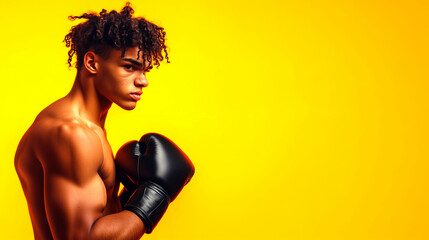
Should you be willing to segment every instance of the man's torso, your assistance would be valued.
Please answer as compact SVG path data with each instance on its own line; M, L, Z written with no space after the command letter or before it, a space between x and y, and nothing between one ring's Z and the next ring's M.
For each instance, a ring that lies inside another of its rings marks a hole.
M41 112L33 124L22 138L17 150L15 158L15 166L27 200L33 227L34 234L36 239L48 239L53 237L49 226L45 207L44 174L44 167L47 161L62 161L52 157L48 149L53 146L45 146L52 143L46 140L46 136L56 133L58 129L70 126L76 126L84 130L89 134L95 134L100 142L94 142L94 151L103 151L99 155L101 159L96 159L92 162L87 163L88 167L94 169L98 174L96 178L92 182L94 192L99 193L95 198L91 197L90 201L94 201L94 211L99 217L117 212L118 207L116 194L119 186L115 182L115 169L112 151L104 132L100 127L82 120L72 107L67 104L64 100L59 100Z

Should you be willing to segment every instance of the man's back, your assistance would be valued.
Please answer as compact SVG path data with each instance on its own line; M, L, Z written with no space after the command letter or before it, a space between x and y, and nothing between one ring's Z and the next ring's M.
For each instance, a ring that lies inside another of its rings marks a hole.
M82 119L79 115L79 104L66 97L57 101L41 112L32 125L23 137L18 147L15 158L15 166L27 199L36 239L51 239L55 236L61 236L65 232L63 228L73 225L86 224L83 222L92 220L119 211L116 195L118 188L115 184L115 171L112 151L103 131L100 127ZM80 208L86 208L82 218L76 219L65 217L73 214L57 204L74 206L78 204ZM67 221L71 222L56 222L56 220ZM52 233L50 229L57 232Z

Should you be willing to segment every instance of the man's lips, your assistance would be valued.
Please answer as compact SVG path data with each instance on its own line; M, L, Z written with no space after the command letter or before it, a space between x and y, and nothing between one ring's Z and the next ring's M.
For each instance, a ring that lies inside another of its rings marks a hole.
M130 94L132 98L136 101L140 100L141 99L140 95L142 94L142 91L136 91L138 92L134 92Z

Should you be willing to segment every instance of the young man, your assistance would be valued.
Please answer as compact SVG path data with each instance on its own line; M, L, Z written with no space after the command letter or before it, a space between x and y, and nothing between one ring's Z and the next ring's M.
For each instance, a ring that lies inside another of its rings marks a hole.
M126 144L118 151L115 160L106 135L104 126L107 113L113 102L126 110L134 110L144 87L149 86L145 75L154 65L158 66L164 58L168 59L165 43L165 33L163 29L144 19L132 17L133 10L128 2L121 12L101 10L100 14L90 13L69 18L87 20L73 27L65 38L66 46L70 47L68 63L71 67L72 56L76 55L77 76L70 92L64 97L53 103L42 111L20 141L15 158L15 166L27 200L35 239L139 239L145 232L150 233L164 214L168 205L178 194L194 173L194 167L184 153L166 137L158 134L146 134L139 142L133 141ZM118 198L119 180L123 181L127 189L121 195L121 203Z

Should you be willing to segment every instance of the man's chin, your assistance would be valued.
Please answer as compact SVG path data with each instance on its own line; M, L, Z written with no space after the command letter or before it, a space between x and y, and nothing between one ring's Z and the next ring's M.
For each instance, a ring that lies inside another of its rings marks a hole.
M125 110L130 111L136 108L136 103L132 104L124 105L119 105L117 104L119 107Z

